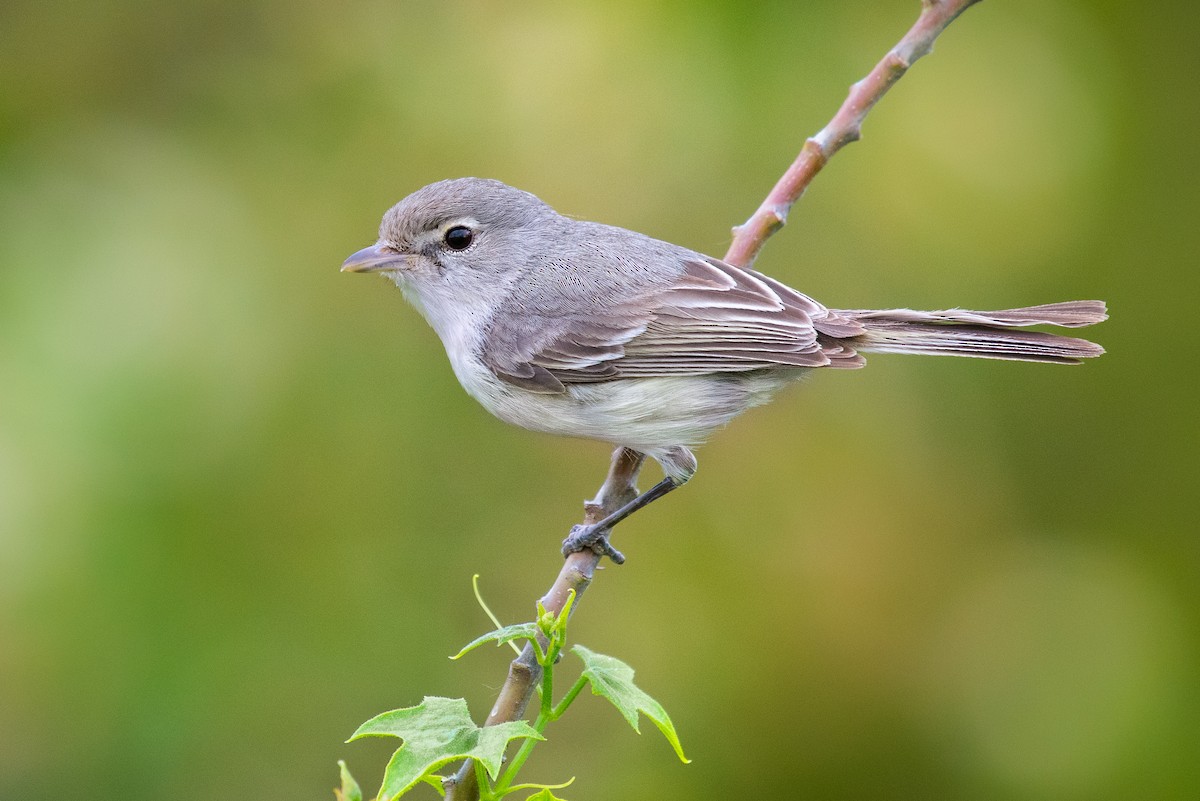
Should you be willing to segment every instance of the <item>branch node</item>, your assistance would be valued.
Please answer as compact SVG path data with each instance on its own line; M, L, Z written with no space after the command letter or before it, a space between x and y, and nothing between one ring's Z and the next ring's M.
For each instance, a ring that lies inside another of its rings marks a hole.
M582 584L585 584L591 581L591 576L576 565L571 565L568 571L567 583L572 587L577 587Z
M800 198L815 176L840 148L861 138L861 125L868 113L896 81L900 79L917 59L931 52L934 40L960 13L980 0L921 0L921 12L915 23L893 48L860 80L852 84L847 97L829 123L814 136L806 140L801 152L770 193L767 200L745 224L733 228L733 239L725 256L725 262L744 267L750 266L764 243L783 223L791 206Z
M890 67L893 71L897 71L901 73L906 72L917 59L931 51L932 43L924 52L916 53L911 57L907 57L900 53L899 49L894 49L888 54L888 58L891 62ZM897 76L894 80L900 76Z

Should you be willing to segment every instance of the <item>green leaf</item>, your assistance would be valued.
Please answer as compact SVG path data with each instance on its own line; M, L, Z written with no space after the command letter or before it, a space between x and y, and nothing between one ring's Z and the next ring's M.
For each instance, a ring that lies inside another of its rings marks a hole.
M500 769L504 752L510 740L521 738L545 739L524 721L512 722L481 728L471 720L465 700L426 696L418 706L386 712L362 724L348 742L367 736L396 736L405 742L394 754L387 767L378 801L389 801L406 792L446 763L463 759L476 759L494 780Z
M642 713L652 720L668 740L683 763L691 762L685 756L672 722L663 706L633 683L634 670L627 664L613 657L593 652L579 644L571 648L586 664L582 675L591 683L593 694L605 697L614 705L635 731L640 733L638 712Z
M458 659L470 651L487 642L494 641L498 645L518 639L534 639L538 633L538 626L534 623L521 623L507 626L490 632L475 639L462 648L459 653L451 657L451 659Z
M528 797L525 801L567 801L564 798L554 795L549 788L543 788L538 792Z
M437 793L444 798L446 794L445 786L445 777L435 773L428 773L421 777L421 781L432 786Z
M350 773L344 761L340 760L338 762L340 773L341 788L334 790L336 801L362 801L362 795L360 787Z

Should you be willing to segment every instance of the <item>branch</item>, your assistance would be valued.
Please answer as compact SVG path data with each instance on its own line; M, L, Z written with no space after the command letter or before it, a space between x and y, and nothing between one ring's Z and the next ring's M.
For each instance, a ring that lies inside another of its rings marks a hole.
M726 262L744 267L751 265L767 238L785 223L788 212L826 162L843 146L860 138L861 124L871 109L916 60L930 52L935 39L961 12L980 0L922 0L922 12L913 27L864 79L853 85L847 98L835 116L818 134L806 141L798 157L746 223L734 229L734 238L726 255ZM521 719L539 681L541 669L534 657L532 645L527 644L521 654L510 664L508 675L485 726ZM644 457L635 451L619 447L614 453L608 476L596 499L585 504L585 524L594 524L636 496L635 482ZM562 609L572 588L577 598L573 611L578 609L578 600L593 579L600 556L590 551L571 554L541 604L556 616ZM475 801L479 798L478 777L472 761L467 761L445 784L445 801Z
M626 448L618 448L614 451L608 475L596 498L585 504L584 525L594 524L632 500L637 495L636 480L644 458L642 454ZM534 655L532 644L527 643L519 656L510 663L508 676L484 725L488 726L521 719L541 677L541 668ZM540 601L547 611L557 616L563 609L571 590L575 590L576 600L571 611L572 615L579 607L580 597L590 584L601 556L591 550L568 555L556 580ZM469 759L444 786L446 801L474 801L479 797L476 770Z
M784 225L790 210L816 175L839 149L860 138L862 123L872 108L905 73L914 62L931 51L935 39L960 13L980 0L922 0L922 10L917 21L894 48L861 80L853 85L846 100L828 124L818 133L806 141L799 155L747 222L733 229L734 237L724 261L743 268L751 266L767 238Z

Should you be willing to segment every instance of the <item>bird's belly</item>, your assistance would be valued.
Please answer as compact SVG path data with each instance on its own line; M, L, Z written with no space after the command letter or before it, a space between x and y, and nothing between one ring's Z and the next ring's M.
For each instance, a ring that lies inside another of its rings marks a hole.
M457 365L455 371L465 390L500 420L531 430L566 436L596 439L649 453L673 446L701 444L708 436L747 408L766 401L773 392L791 379L782 375L751 377L745 374L620 379L601 383L569 385L563 394L538 394L504 383L482 365Z

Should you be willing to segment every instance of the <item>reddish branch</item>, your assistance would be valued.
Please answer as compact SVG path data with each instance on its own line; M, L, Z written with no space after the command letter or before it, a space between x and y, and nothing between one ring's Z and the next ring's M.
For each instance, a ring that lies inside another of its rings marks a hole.
M584 524L593 525L637 496L636 479L644 458L640 453L624 448L617 448L614 452L608 475L596 498L586 503ZM521 719L541 677L541 668L536 659L531 645L527 644L521 654L510 664L508 676L484 725L492 725ZM576 600L571 612L578 609L578 599L591 583L601 555L588 550L569 555L553 585L540 601L546 610L556 616L563 610L571 590L575 590ZM476 773L471 761L467 761L445 785L446 801L474 801L479 798Z
M921 16L897 45L861 80L853 85L847 98L830 122L817 134L805 142L801 152L748 221L734 229L734 238L724 260L739 266L750 266L768 237L783 225L791 208L826 162L843 146L860 138L861 124L871 109L916 60L930 52L935 39L961 12L980 0L922 0ZM521 719L538 683L541 670L529 645L510 665L509 673L485 726ZM634 452L620 447L615 451L609 474L597 498L586 505L585 525L597 522L636 495L635 483L643 458ZM542 603L549 612L557 615L562 609L571 588L580 596L592 581L600 556L590 551L570 555ZM475 801L479 796L474 767L469 760L445 785L447 801Z
M935 39L960 13L980 0L923 0L921 13L917 21L901 40L864 78L853 85L847 98L830 122L817 134L806 141L799 155L747 222L734 228L734 237L725 257L725 262L744 267L751 266L765 241L786 222L789 211L816 175L834 154L844 146L859 139L863 120L878 101L907 71L914 62L931 51Z

